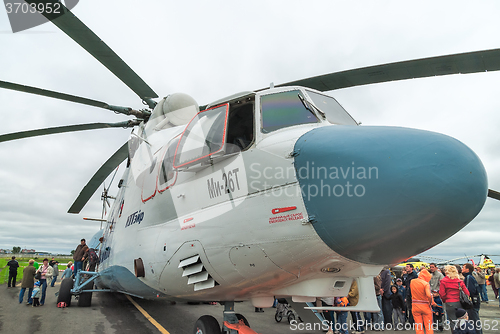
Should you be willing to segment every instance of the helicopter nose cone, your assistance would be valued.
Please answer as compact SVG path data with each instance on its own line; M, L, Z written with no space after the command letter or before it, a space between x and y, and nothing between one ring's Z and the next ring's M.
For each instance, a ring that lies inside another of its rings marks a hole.
M370 264L393 264L422 252L443 241L460 230L478 214L484 204L487 194L487 179L485 169L475 153L456 139L441 134L408 128L386 127L329 126L314 129L300 137L295 146L295 168L308 214L317 233L328 246L339 254L353 260Z

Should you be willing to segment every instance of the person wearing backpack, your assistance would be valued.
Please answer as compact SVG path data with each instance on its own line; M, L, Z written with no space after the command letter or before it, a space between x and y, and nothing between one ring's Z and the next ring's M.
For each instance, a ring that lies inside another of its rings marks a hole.
M89 267L88 271L95 271L99 258L94 248L89 248L87 252L87 258L89 262Z
M479 285L476 280L472 274L474 271L474 266L469 263L465 263L462 268L462 273L464 276L464 282L470 294L471 299L473 303L473 308L468 310L469 319L476 325L475 329L477 334L482 334L481 322L479 317L480 301L480 294Z

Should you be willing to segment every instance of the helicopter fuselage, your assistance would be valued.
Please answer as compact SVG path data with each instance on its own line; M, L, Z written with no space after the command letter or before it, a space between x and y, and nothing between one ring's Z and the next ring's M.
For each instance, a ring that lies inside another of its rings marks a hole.
M251 300L258 307L270 306L275 296L292 296L297 301L311 301L320 296L346 296L353 279L357 279L365 309L376 309L372 277L379 273L383 265L397 263L427 249L451 236L473 219L483 206L487 191L486 174L480 161L470 149L453 138L427 131L390 127L362 127L332 98L316 91L299 87L284 87L242 94L215 103L198 113L187 126L167 126L169 115L154 119L160 113L155 110L149 124L142 124L129 141L129 161L121 182L121 187L103 232L98 281L101 286L148 298L166 297L208 301ZM433 235L425 233L432 227Z

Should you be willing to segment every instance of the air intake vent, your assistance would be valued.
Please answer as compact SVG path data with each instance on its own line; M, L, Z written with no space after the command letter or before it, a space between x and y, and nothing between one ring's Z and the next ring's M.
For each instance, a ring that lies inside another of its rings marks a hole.
M188 284L194 284L194 291L197 291L212 288L219 284L212 278L206 270L198 254L189 258L182 260L179 264L178 268L183 268L183 272L182 277L188 277Z

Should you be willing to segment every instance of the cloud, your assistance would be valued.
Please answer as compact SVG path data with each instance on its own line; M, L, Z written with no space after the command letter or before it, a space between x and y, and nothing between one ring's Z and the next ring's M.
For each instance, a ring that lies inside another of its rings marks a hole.
M375 64L455 53L497 48L500 23L496 16L500 8L499 2L486 1L476 6L458 5L456 1L405 3L398 1L343 3L327 1L314 1L306 4L296 1L255 1L249 4L222 1L194 3L143 1L139 7L132 1L111 1L102 3L97 11L92 3L80 2L73 11L162 97L175 92L187 92L202 105L240 91L247 91L305 77ZM82 216L101 217L99 190L80 215L68 215L67 210L82 188L101 164L128 139L129 130L112 129L27 139L0 144L0 248L17 246L67 253L77 245L81 237L90 238L99 227L99 223L83 222ZM500 73L482 73L394 82L329 92L363 125L387 125L412 127L445 133L462 141L473 149L482 160L489 175L490 187L500 189L498 146L499 103L497 90ZM21 33L11 34L5 12L0 11L0 59L3 64L0 79L77 95L119 105L142 108L141 101L119 80L52 24L45 24ZM7 90L0 90L1 133L51 126L93 122L116 122L127 118L105 110ZM489 199L480 215L461 232L427 252L444 257L454 256L465 251L476 254L500 250L493 244L500 212L500 204ZM116 182L110 193L117 193ZM421 231L424 236L433 231Z

